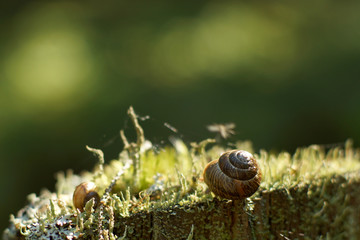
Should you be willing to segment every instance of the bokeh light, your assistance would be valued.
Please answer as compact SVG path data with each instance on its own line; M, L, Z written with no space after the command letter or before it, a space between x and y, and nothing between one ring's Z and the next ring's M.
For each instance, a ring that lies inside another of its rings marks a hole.
M84 99L89 95L95 86L94 81L97 70L96 65L89 46L86 34L79 23L68 17L69 13L61 11L61 6L56 5L54 6L45 6L39 9L34 10L24 16L19 17L18 24L14 38L16 39L12 47L12 51L5 57L4 71L6 80L8 85L7 89L8 93L14 98L24 100L19 103L13 102L18 111L35 111L38 109L45 111L50 111L53 115L58 111L73 109L82 104Z
M151 64L154 73L160 75L155 77L161 79L165 82L169 82L168 76L172 76L172 81L182 81L186 79L193 81L198 80L205 76L228 78L240 72L260 72L277 77L288 70L296 59L296 34L290 26L283 22L268 15L264 10L249 6L242 6L238 4L211 4L203 10L197 19L177 19L169 25L167 31L160 35L152 53Z

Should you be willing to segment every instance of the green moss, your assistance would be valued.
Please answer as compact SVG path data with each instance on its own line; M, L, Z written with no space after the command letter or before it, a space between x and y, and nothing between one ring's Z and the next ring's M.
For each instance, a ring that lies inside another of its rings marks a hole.
M201 181L202 171L209 160L218 158L221 153L228 150L218 145L212 140L206 140L198 144L193 142L189 147L180 139L173 139L173 144L154 153L150 142L146 141L137 125L138 138L135 143L126 143L130 146L119 154L119 158L104 162L102 151L95 149L87 148L99 157L99 163L92 172L85 172L80 175L75 175L70 172L58 174L55 194L44 190L39 196L29 195L29 204L15 216L10 217L11 224L4 234L4 239L37 239L41 236L56 239L97 239L100 235L107 239L160 239L168 237L183 239L231 239L235 237L250 236L255 239L267 239L285 237L296 239L330 238L335 239L350 238L358 233L356 227L358 210L354 211L355 203L359 203L359 190L355 187L359 180L358 174L348 174L360 168L360 150L352 148L352 141L347 141L344 148L334 148L327 151L321 146L315 145L305 148L299 148L294 155L284 152L277 154L271 154L263 150L255 156L259 162L263 175L260 190L240 207L231 201L217 199L207 191L206 185ZM98 187L98 192L103 195L100 206L94 211L93 202L88 202L83 213L78 211L72 206L72 194L75 186L84 181L94 181ZM235 148L252 151L251 143L247 141L234 143ZM238 232L237 229L248 229L246 233Z

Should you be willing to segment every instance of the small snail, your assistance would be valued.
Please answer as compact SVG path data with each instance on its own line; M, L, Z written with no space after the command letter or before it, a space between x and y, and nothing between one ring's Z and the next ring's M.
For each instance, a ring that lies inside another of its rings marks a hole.
M218 160L214 160L207 164L204 170L203 175L204 181L215 195L225 198L235 200L247 198L254 194L257 190L261 181L261 171L255 159L251 153L241 150L235 150L223 153Z
M98 194L95 189L96 189L96 185L94 183L90 182L83 182L76 187L73 196L73 203L75 207L81 211L83 211L86 204L90 199L94 198L95 202L95 203L94 207L96 207L100 200L100 198Z

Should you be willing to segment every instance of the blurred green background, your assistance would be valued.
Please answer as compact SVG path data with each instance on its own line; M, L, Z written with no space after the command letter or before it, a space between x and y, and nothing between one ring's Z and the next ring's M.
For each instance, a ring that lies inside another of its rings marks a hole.
M26 195L32 192L38 193L44 187L54 190L55 173L72 168L76 173L93 167L97 160L85 149L85 145L103 149L106 160L114 159L123 147L118 135L120 129L127 126L126 109L132 104L137 114L151 117L142 123L147 138L159 145L166 144L171 131L162 125L167 122L179 129L179 134L187 143L214 136L206 130L206 125L213 123L236 122L237 139L252 139L256 148L294 151L295 147L316 143L323 144L342 142L352 137L358 147L360 140L360 80L360 1L316 1L272 3L265 1L252 2L180 1L176 2L164 1L76 1L3 1L0 8L0 224L0 231L7 226L9 214L17 212L26 203Z

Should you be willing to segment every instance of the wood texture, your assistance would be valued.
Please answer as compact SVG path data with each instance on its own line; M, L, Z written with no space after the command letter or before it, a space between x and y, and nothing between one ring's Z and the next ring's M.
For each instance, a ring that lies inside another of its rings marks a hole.
M126 235L127 239L188 239L193 224L193 239L299 239L313 239L330 237L332 239L360 239L360 231L358 227L360 223L360 186L359 173L352 173L345 176L336 176L325 179L318 179L311 184L296 186L290 189L279 189L272 191L262 191L259 198L255 199L251 204L240 201L220 200L216 198L209 202L202 202L189 206L176 206L166 209L161 209L148 213L141 213L127 218L119 219L116 231L118 236L122 236L125 229L125 225L132 226Z

